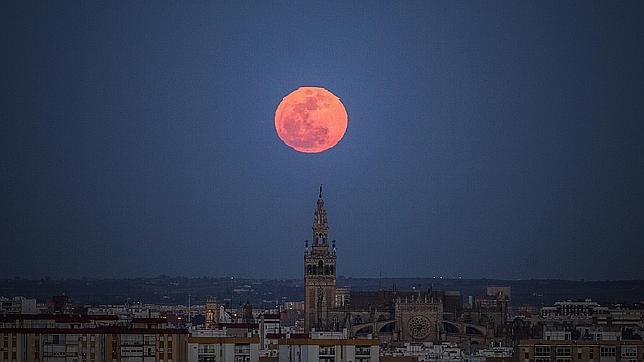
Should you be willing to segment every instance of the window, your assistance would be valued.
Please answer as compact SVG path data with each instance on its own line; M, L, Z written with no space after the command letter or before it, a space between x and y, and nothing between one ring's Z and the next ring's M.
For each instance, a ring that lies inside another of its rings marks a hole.
M213 344L199 344L198 349L198 353L203 354L214 354L215 352L215 345Z
M60 344L60 336L58 335L51 335L51 339L50 340L52 344L56 345Z
M319 356L318 361L323 362L335 362L335 346L320 346L319 349Z
M600 350L600 357L611 357L616 356L616 347L601 347Z
M370 346L356 346L355 353L357 355L370 355Z
M144 336L144 344L147 345L155 345L156 343L156 336L152 335L148 335Z
M355 348L356 362L370 362L370 346L356 346Z
M548 346L537 346L535 349L535 355L538 357L550 357L551 351L550 347Z
M559 356L571 356L571 347L557 347L556 350L556 355Z
M621 351L621 355L624 359L624 357L629 357L636 358L637 354L637 347L622 346Z
M319 349L319 355L322 356L335 356L335 346L320 346Z
M235 355L249 355L250 353L250 344L235 344L234 351Z
M127 334L129 335L121 335L121 345L126 346L142 346L144 342L144 340L143 335L131 335Z

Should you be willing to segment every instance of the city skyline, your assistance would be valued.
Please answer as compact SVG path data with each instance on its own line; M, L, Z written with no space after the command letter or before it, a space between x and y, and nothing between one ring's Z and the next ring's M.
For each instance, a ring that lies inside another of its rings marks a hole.
M2 198L0 278L117 278L161 275L302 278L303 241L310 238L319 184L323 184L330 240L337 240L337 275L361 277L445 276L466 278L603 280L642 279L644 219L644 132L642 95L644 91L644 30L640 23L644 10L643 2L540 2L459 3L435 1L403 3L260 3L144 4L104 3L2 3L0 16L5 49L0 141ZM336 146L320 154L299 154L282 143L273 126L275 111L283 97L302 86L324 87L342 100L349 118L345 135Z

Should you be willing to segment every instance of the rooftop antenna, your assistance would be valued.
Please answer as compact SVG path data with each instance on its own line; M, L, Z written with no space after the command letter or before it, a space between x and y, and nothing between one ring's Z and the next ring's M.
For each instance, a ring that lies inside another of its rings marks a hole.
M281 319L282 305L280 304L278 304L278 321L279 319L278 326L278 333L280 336L281 339L281 331L282 333L281 326Z
M320 184L319 193L319 198L322 198L322 184Z
M190 325L191 321L191 295L189 292L188 299L188 322Z

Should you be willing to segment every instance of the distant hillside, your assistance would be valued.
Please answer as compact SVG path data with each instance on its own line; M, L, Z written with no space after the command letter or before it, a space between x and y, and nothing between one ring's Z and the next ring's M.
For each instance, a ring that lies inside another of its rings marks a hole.
M258 307L272 307L285 301L303 300L302 280L274 280L226 278L193 278L160 276L151 278L115 279L72 279L60 280L46 279L36 280L14 279L0 279L0 296L10 297L17 296L36 298L42 303L54 295L67 294L73 302L85 304L114 304L140 302L162 304L187 304L189 294L193 304L204 303L207 298L212 296L227 304L237 306L248 301ZM512 305L528 304L537 306L548 305L561 300L576 300L589 298L602 303L617 303L632 304L644 300L644 280L618 281L517 280L414 278L355 278L339 277L337 281L338 287L347 287L357 290L395 289L400 290L456 290L461 292L465 302L469 295L478 295L488 286L510 286L512 290Z
M537 306L550 305L557 301L568 300L581 300L589 298L602 303L614 303L633 304L644 300L644 280L612 281L580 281L558 280L509 280L487 279L453 279L431 278L385 278L381 279L342 278L337 281L338 286L346 285L359 290L397 289L402 290L418 289L451 290L461 291L465 301L469 295L475 296L479 294L488 286L511 286L512 305L521 305L525 304Z

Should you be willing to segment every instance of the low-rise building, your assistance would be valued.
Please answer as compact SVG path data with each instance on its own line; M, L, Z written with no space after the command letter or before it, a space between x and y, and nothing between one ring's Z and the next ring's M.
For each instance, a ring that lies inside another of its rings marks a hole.
M403 345L395 346L390 346L385 349L381 350L382 357L401 357L412 358L416 361L458 361L464 359L464 354L463 350L453 343L443 343L423 342L421 343L404 343Z
M607 309L601 307L598 303L588 299L581 301L566 301L556 302L552 307L543 307L540 314L544 317L559 317L563 316L576 317L587 317L599 314L607 314Z
M248 337L232 336L227 336L222 330L217 333L212 333L210 336L204 333L194 334L188 337L188 347L187 360L190 362L259 362L259 353L260 339L257 335Z
M600 361L604 362L621 361L641 361L644 357L644 341L597 341L575 340L572 341L520 340L515 349L515 360L527 362L566 361Z
M310 336L289 336L279 341L279 362L338 362L343 361L366 362L379 362L379 348L380 340L371 338L347 338L346 333L320 332L312 332Z
M44 361L71 361L78 362L129 361L151 362L172 361L177 362L186 361L186 341L189 332L185 329L163 328L162 320L156 323L132 324L125 325L118 323L118 317L114 315L109 316L105 315L84 316L76 315L13 315L0 317L0 360L21 362Z
M0 297L0 314L35 314L40 313L37 306L36 299L31 299L19 296L19 297L10 298Z

